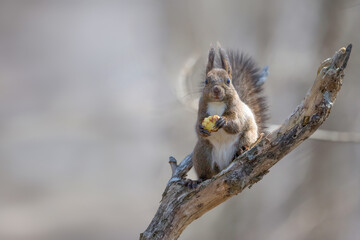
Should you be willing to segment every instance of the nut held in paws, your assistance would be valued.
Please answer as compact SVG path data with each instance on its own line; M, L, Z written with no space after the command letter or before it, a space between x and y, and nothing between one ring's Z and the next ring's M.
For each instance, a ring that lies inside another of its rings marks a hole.
M210 132L216 132L218 130L215 126L216 121L221 118L219 117L221 116L215 115L211 116L210 116L206 118L202 121L202 124L206 130L207 129Z

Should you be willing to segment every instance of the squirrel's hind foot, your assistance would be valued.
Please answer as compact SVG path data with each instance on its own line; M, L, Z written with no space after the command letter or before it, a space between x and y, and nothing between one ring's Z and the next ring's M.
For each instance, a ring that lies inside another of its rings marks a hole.
M198 186L203 180L201 179L195 180L189 179L185 179L183 183L184 183L184 185L190 189L196 189Z
M238 149L238 150L235 154L235 155L234 159L238 157L248 150L249 150L249 147L247 146L242 146L242 147Z

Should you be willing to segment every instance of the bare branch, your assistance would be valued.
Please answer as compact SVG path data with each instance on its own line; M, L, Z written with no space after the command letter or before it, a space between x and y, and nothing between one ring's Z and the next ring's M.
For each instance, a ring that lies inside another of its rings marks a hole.
M177 181L181 181L181 179L185 178L187 174L192 167L193 166L192 161L192 154L191 152L178 166L176 160L174 157L170 157L169 163L170 163L172 170L172 176L170 180L169 181L168 185L172 183Z
M348 143L360 143L360 133L356 132L352 132L334 131L322 129L317 129L317 131L312 134L309 138L311 139L325 141L337 142ZM271 131L277 129L281 126L279 125L271 125L267 128Z
M325 120L328 116L338 93L341 87L345 68L351 52L351 44L346 49L342 48L330 59L325 60L319 68L317 77L312 87L308 92L304 100L280 127L261 139L259 143L233 161L227 168L211 179L205 181L198 186L198 188L191 190L183 186L181 178L185 176L187 172L191 167L191 154L181 162L175 171L166 188L159 208L155 216L145 232L140 235L140 239L177 239L185 228L193 221L221 203L241 192L247 187L251 186L262 178L269 170L276 163L310 136Z

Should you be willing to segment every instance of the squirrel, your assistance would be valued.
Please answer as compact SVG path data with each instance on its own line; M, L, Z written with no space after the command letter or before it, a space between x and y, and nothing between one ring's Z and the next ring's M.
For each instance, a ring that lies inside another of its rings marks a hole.
M208 62L206 68L206 75L202 92L199 102L196 130L198 138L192 157L193 165L200 180L185 182L190 187L196 187L198 183L212 177L228 166L235 157L241 154L256 142L265 129L265 122L268 118L266 100L263 94L264 73L262 73L251 58L235 51L225 51L218 45L219 50L220 60L215 62L215 50L212 46L209 51ZM206 118L213 115L217 115L220 117L215 123L215 132L210 132L202 125L202 121ZM267 67L265 67L265 73L267 76Z

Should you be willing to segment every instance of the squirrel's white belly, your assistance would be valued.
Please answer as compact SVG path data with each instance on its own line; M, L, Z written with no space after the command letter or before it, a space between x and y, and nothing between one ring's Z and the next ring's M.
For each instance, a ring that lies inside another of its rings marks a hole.
M209 136L209 140L213 146L211 157L211 164L214 169L214 167L216 163L219 168L219 170L222 170L228 166L233 159L234 156L237 148L238 138L239 140L239 134L231 134L227 133L222 129L219 130L219 131L211 133L211 136Z
M230 134L226 133L222 128L216 132L212 132L208 139L213 146L211 157L211 165L214 170L215 164L219 167L219 170L222 170L228 166L232 160L236 151L237 147L237 143L239 138L239 134ZM209 102L207 108L207 113L210 115L219 115L221 116L224 112L226 108L226 104L223 102Z

